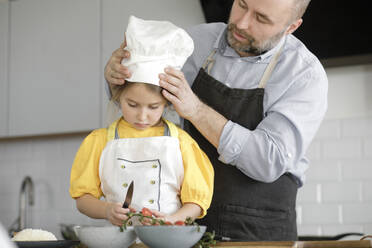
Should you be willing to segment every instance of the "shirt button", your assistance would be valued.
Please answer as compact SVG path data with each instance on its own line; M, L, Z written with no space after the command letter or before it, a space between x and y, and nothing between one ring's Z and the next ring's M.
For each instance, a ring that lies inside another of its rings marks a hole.
M125 165L121 165L121 168L124 169L125 167Z
M155 164L151 166L153 167L151 168L157 168L157 165Z
M153 204L154 202L153 198L152 200L151 198L149 201L150 204Z
M150 182L151 184L155 184L156 183L155 180L151 180Z
M292 154L291 153L287 153L287 157L290 158L292 158Z
M127 187L129 185L127 183L123 183L122 185L123 187Z

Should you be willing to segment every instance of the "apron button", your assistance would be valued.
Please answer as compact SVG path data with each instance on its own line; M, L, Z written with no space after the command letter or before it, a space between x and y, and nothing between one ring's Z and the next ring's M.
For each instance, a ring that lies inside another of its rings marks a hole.
M154 202L153 198L152 200L151 198L149 201L150 204L153 204Z
M157 165L153 164L155 165L152 165L152 168L157 168Z
M155 184L156 183L155 180L151 180L150 182L151 184Z
M122 185L123 187L127 187L129 185L127 183L123 183Z

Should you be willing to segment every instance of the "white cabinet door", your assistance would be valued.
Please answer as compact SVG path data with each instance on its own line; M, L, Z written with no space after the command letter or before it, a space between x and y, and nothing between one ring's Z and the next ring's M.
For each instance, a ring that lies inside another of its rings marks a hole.
M3 137L7 135L8 111L8 81L7 76L8 71L7 67L8 55L7 51L8 43L8 10L9 2L0 2L0 137Z
M34 135L84 131L99 127L101 118L101 81L103 69L100 57L100 41L101 37L100 18L100 0L19 0L10 2L10 40L9 85L9 136Z
M102 65L104 66L114 50L118 48L123 40L123 39L130 14L143 19L162 20L168 20L181 27L186 28L197 24L204 23L205 21L201 6L199 0L158 0L154 1L148 0L138 0L132 1L113 0L109 1L103 1L102 10L102 39ZM102 99L103 123L106 123L105 116L106 116L107 102L108 97L104 90L104 84L102 84Z

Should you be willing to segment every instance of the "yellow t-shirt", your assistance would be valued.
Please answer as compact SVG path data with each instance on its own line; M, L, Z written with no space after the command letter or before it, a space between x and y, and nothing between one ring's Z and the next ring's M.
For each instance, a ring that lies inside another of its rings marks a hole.
M214 171L210 161L207 156L200 148L196 142L183 130L177 127L181 153L183 161L184 171L184 178L180 192L180 196L182 203L194 203L199 205L203 211L201 217L205 216L206 212L210 205L212 199L213 189ZM107 142L107 129L103 128L92 131L83 141L76 155L71 169L70 186L69 192L72 198L77 198L85 194L90 194L99 199L103 194L100 188L99 168L100 156ZM163 136L164 131L164 127L153 127L143 130L138 130L132 127L125 120L121 119L118 124L118 133L120 138L137 138L144 137Z

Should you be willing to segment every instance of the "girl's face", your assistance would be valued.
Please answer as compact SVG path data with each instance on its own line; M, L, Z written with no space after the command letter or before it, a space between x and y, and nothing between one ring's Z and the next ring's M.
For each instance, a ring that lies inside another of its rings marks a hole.
M120 104L123 117L131 126L139 130L143 130L153 126L157 126L161 124L161 117L163 112L166 105L166 101L164 97L159 93L151 90L144 84L137 84L137 83L130 86L123 91L120 97Z

